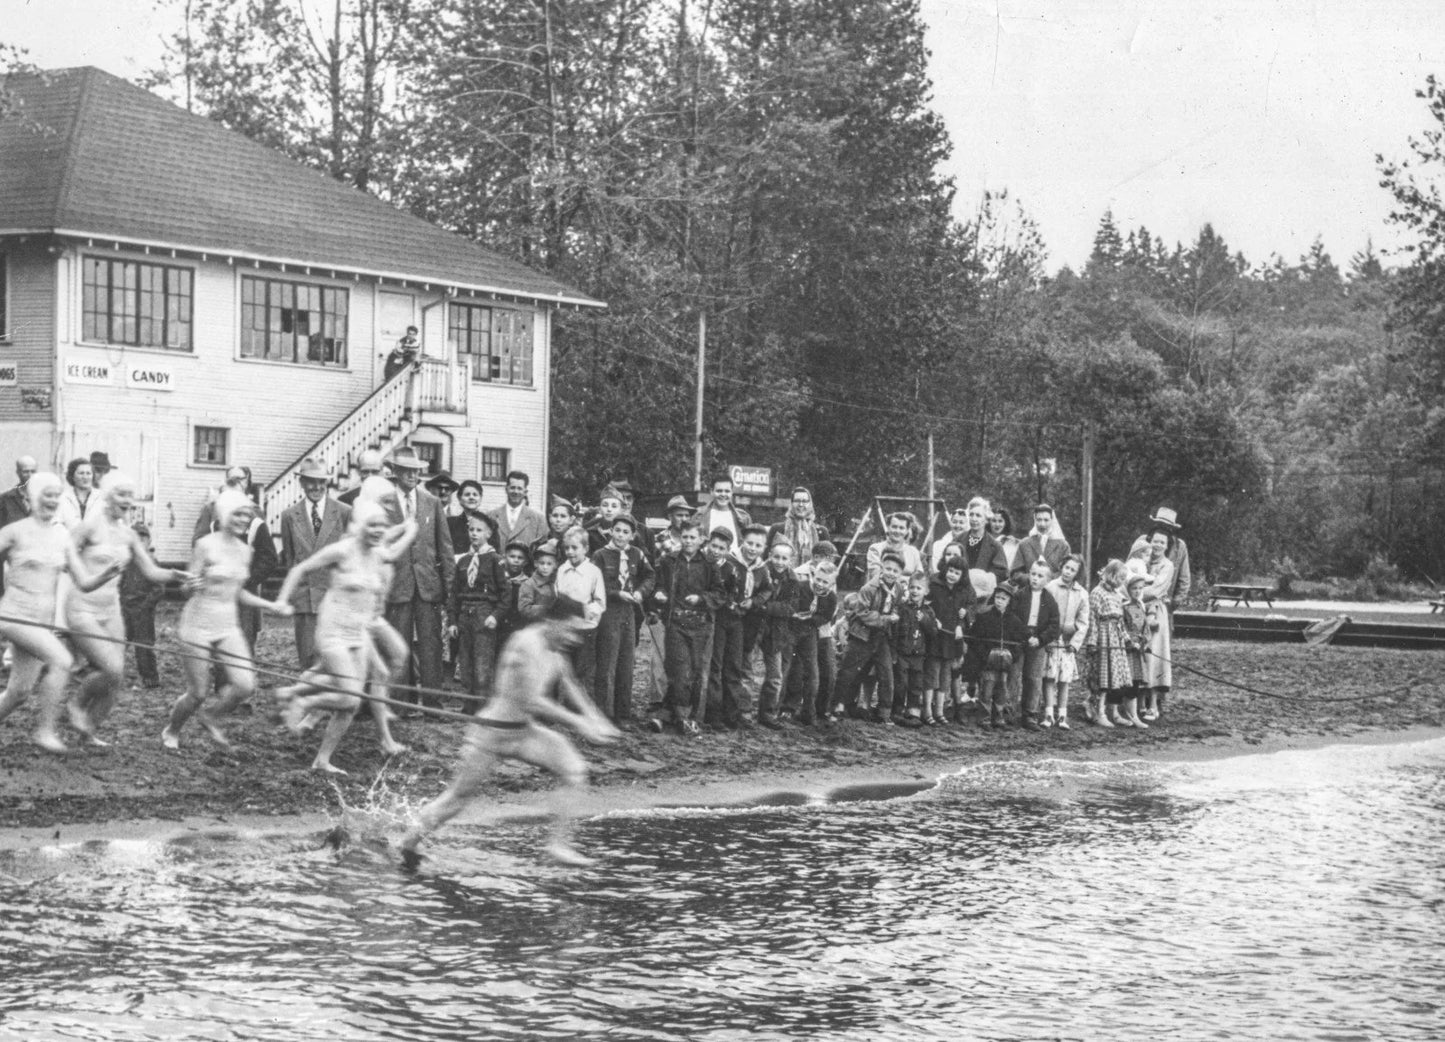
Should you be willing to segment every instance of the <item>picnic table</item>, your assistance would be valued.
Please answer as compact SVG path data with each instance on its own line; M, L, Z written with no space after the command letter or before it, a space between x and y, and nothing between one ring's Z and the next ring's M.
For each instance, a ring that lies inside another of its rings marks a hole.
M1436 599L1429 601L1431 614L1439 612L1445 611L1445 590L1439 590L1436 595Z
M1271 609L1273 609L1272 597L1275 591L1273 587L1262 585L1223 583L1212 584L1209 606L1209 611L1214 612L1222 601L1232 600L1235 607L1242 603L1247 607L1252 607L1252 600L1262 600Z

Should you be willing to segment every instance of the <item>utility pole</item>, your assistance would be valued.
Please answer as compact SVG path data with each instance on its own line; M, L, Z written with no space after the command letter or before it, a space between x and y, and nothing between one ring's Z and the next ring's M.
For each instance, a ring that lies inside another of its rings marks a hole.
M927 436L927 494L930 501L936 499L934 434L931 430Z
M1090 588L1094 580L1094 571L1092 567L1092 552L1094 540L1093 521L1093 493L1095 462L1095 429L1091 422L1085 429L1082 450L1081 478L1082 492L1081 528L1082 552L1084 563L1083 583L1086 589Z
M699 492L703 486L703 443L705 384L706 318L705 311L700 309L698 313L697 336L697 379L696 384L694 486Z

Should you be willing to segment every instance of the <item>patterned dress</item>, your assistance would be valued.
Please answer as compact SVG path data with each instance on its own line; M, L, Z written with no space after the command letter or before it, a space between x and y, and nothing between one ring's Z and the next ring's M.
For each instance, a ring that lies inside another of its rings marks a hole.
M1131 687L1134 679L1126 643L1123 621L1125 596L1123 591L1112 589L1100 582L1089 595L1091 625L1085 643L1091 653L1088 680L1091 689L1098 691L1112 691Z

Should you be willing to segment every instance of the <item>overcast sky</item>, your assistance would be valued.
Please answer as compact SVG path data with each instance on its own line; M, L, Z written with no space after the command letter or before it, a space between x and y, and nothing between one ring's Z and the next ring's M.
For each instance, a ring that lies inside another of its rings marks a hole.
M1276 251L1293 261L1320 235L1341 265L1370 238L1383 247L1395 241L1384 224L1390 198L1379 186L1374 154L1403 155L1407 136L1425 129L1426 109L1413 93L1429 71L1445 73L1445 0L923 0L936 102L951 134L955 152L946 172L957 180L959 215L971 214L983 189L1008 189L1037 221L1050 248L1051 267L1086 259L1101 214L1110 206L1122 228L1143 224L1170 242L1191 239L1205 220L1255 263ZM90 63L131 78L154 63L172 16L150 0L0 0L0 40L27 46L34 61L46 68Z

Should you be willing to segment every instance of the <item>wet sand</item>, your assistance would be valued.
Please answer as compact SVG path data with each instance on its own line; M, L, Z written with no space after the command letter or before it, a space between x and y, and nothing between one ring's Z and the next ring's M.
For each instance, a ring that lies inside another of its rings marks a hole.
M583 809L588 813L662 805L714 805L752 802L776 793L819 795L844 785L925 782L979 761L1024 759L1181 760L1329 744L1428 737L1445 727L1445 652L1238 644L1181 640L1176 645L1175 662L1298 701L1261 697L1179 671L1164 719L1147 731L1096 729L1074 714L1072 731L992 731L970 726L907 730L849 721L828 729L704 733L700 738L628 732L615 746L584 748L595 788ZM259 692L253 712L230 721L233 754L217 748L198 727L185 733L180 753L166 752L158 741L166 709L180 690L175 659L166 659L161 690L128 690L105 732L112 749L75 749L65 758L42 753L29 742L30 708L22 707L0 730L0 847L70 840L213 827L268 829L328 824L347 806L402 821L410 808L440 792L450 773L462 727L446 722L405 721L396 733L413 751L386 763L377 749L371 723L359 720L334 760L351 774L335 780L307 770L320 735L292 736L273 721L266 692ZM546 777L528 767L506 767L469 819L534 814L545 808ZM281 661L289 649L288 633L275 626L263 633L257 656Z

